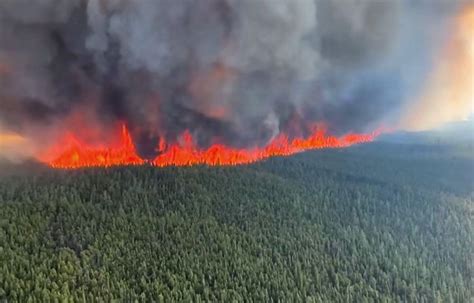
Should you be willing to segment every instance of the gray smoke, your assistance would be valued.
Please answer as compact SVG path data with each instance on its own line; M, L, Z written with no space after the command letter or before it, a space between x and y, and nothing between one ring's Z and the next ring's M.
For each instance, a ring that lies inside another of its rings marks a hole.
M58 128L64 118L86 109L89 117L105 128L119 121L126 121L143 153L161 138L173 141L186 129L190 130L203 146L216 137L228 144L239 146L261 145L283 130L291 135L305 135L313 122L325 122L334 134L370 129L399 108L408 95L417 91L416 79L421 79L431 63L428 59L439 47L444 27L463 1L410 1L385 0L49 0L1 0L0 5L0 125L21 132Z

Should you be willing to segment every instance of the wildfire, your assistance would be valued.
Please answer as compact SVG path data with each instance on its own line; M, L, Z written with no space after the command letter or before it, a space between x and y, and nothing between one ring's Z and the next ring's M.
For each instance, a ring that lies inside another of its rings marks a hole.
M260 148L254 148L249 150L233 148L218 144L213 145L204 150L200 150L194 143L191 134L187 131L183 136L185 144L179 145L173 145L155 159L152 164L156 166L186 166L202 164L213 166L222 165L238 165L251 163L271 157L278 156L288 156L306 150L328 148L338 148L347 147L354 144L369 142L373 140L377 134L350 134L340 138L332 136L326 136L324 131L315 131L313 135L306 139L299 139L289 140L287 136L281 135L270 142L266 147Z
M42 160L52 167L70 169L85 167L105 167L125 165L137 165L148 164L159 167L176 166L207 165L211 166L226 165L231 166L251 163L275 156L286 156L307 150L327 148L341 148L372 141L379 133L378 131L371 134L349 134L342 137L328 136L323 129L315 130L313 134L306 139L302 138L290 139L286 135L281 135L272 140L266 147L257 147L250 149L239 149L219 144L214 144L205 149L199 148L190 132L185 132L182 136L182 142L168 145L161 141L160 146L161 154L153 160L149 161L142 159L138 156L130 134L124 124L122 127L120 143L112 147L92 147L82 142L73 135L66 136L62 145L68 147L62 150L59 146L48 151L48 157L54 160L46 161L44 156Z
M137 154L129 132L124 124L121 128L120 140L119 143L112 146L102 147L94 147L82 142L77 137L72 134L68 134L64 139L64 143L60 146L56 146L49 150L46 154L41 157L44 162L55 168L65 168L69 169L85 167L106 167L124 165L140 165L146 163ZM66 150L62 150L61 146L66 146ZM44 160L49 158L54 160Z

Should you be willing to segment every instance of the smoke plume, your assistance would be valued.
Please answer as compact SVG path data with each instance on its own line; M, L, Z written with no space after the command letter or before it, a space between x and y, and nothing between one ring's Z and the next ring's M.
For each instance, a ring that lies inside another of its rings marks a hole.
M183 131L189 130L201 146L209 145L217 139L228 145L239 147L264 145L281 132L294 136L304 136L313 124L323 122L333 134L370 130L383 123L397 121L404 110L419 92L450 29L449 25L467 1L341 0L141 0L1 0L0 5L0 128L28 138L38 146L47 145L65 130L80 132L91 141L99 141L120 122L126 122L142 155L152 156L159 141L176 142ZM101 131L91 133L84 130L85 125L90 126Z

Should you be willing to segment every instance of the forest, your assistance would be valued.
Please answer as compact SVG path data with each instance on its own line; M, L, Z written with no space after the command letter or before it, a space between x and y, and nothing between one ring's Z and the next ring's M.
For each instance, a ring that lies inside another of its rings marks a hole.
M102 169L56 170L43 168L16 174L7 174L0 178L0 302L314 302L473 302L474 294L474 191L472 146L397 144L377 142L350 148L312 151L289 157L274 158L255 164L233 167L122 167Z

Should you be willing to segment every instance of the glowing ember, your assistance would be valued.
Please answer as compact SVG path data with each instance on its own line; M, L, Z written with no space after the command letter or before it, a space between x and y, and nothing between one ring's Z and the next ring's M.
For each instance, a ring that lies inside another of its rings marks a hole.
M123 125L120 145L114 147L94 148L86 145L70 134L66 139L69 147L52 161L45 161L51 166L57 168L103 167L123 165L138 165L148 163L154 166L162 167L167 166L187 166L203 164L212 166L225 165L237 165L251 163L271 157L278 156L286 156L306 150L328 148L341 148L372 141L380 132L375 132L371 134L349 134L342 137L327 136L323 130L315 130L312 136L306 139L300 138L291 140L284 135L278 136L265 147L257 147L250 149L238 149L219 144L215 144L206 149L201 149L195 144L192 135L186 131L182 136L182 143L167 145L160 141L160 148L161 154L152 161L143 160L138 156L127 128ZM50 151L50 155L55 153Z

